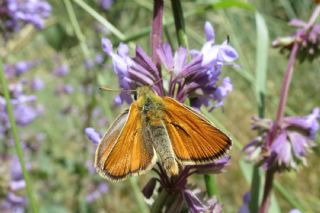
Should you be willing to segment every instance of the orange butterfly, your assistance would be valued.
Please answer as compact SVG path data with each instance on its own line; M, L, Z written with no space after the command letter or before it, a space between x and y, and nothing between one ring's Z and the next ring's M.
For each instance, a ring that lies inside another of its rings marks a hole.
M180 103L169 97L161 97L157 95L148 87L141 87L137 89L138 99L131 104L130 108L120 115L117 118L103 137L96 151L95 162L95 166L100 175L112 181L122 180L131 175L139 175L151 170L158 159L169 176L173 176L179 174L179 166L209 163L225 154L230 147L232 143L230 138L211 124L206 118L186 105Z

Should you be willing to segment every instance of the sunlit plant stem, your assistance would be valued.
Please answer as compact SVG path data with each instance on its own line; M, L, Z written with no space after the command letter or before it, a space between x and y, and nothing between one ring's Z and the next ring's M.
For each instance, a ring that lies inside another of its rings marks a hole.
M19 161L25 181L26 185L27 195L29 201L30 211L34 213L38 213L38 209L36 201L34 197L34 194L30 178L28 172L26 168L26 164L24 159L24 155L18 132L18 128L17 128L12 106L11 101L8 85L6 80L5 73L2 62L1 58L0 60L0 80L2 87L6 103L7 111L10 123L12 134L14 141L16 153L18 157Z
M277 134L278 128L284 116L284 112L287 101L288 94L293 73L294 69L294 66L300 46L301 44L299 40L299 35L298 35L291 50L287 67L283 81L281 91L278 109L275 124L269 136L269 140L267 142L270 146ZM268 212L270 202L270 198L273 184L274 175L275 173L273 169L269 169L267 172L265 181L264 192L261 205L258 213L264 213ZM307 32L311 29L320 13L320 5L317 5L309 21L304 30Z

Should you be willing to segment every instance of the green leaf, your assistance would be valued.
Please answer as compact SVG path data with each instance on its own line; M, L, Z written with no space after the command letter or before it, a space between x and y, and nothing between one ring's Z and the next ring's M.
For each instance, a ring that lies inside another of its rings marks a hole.
M264 19L257 11L255 16L256 20L256 30L257 34L256 43L257 50L256 51L256 74L255 87L256 97L258 105L258 109L259 117L264 117L265 105L266 83L266 78L268 55L269 40L268 29ZM253 165L253 170L251 182L251 189L250 191L251 195L251 199L249 205L251 212L258 212L259 205L261 196L262 182L262 173L260 169L255 165Z
M273 193L271 196L271 200L269 210L269 212L276 213L281 213L280 207L279 206L275 195Z
M265 108L264 104L264 99L266 92L266 85L267 69L268 57L269 39L269 35L267 26L263 17L260 13L256 12L256 27L257 35L256 44L257 48L256 53L256 82L255 86L257 102L258 102L258 106L259 116L262 117L264 116L264 108Z
M235 7L250 10L255 10L255 7L251 4L243 1L231 0L221 0L212 4L212 6L216 9L222 9L226 8Z

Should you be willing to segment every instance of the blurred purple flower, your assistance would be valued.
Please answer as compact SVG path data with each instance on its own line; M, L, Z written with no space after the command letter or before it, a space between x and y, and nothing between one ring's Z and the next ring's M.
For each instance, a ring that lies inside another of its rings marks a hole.
M6 166L12 170L9 174L10 176L9 180L11 181L8 183L1 183L4 184L8 184L6 195L3 200L0 197L0 212L5 212L9 211L18 212L24 212L25 209L27 204L27 201L25 197L18 195L18 191L25 188L25 182L23 178L22 172L18 158L15 156L8 156L2 155L4 156L0 156L1 160L2 160L0 168L2 166ZM27 165L27 169L30 169L30 165Z
M30 86L32 90L37 91L42 89L46 86L45 85L42 79L38 77L34 77L31 82L31 85Z
M319 129L318 119L320 119L320 108L315 108L311 114L305 117L293 116L284 118L277 130L277 135L275 136L273 141L269 142L269 138L274 124L270 119L255 119L253 127L262 134L244 147L244 151L250 160L256 160L261 163L265 169L269 169L270 167L274 167L281 171L283 169L295 169L300 164L306 164L306 157L308 150L317 144L314 142L316 134Z
M87 137L94 145L98 145L99 144L101 139L101 136L94 128L88 127L86 128L84 129L86 130L84 130Z
M69 68L68 64L62 64L60 65L55 68L53 73L55 73L53 74L59 77L63 77L66 76L69 72Z
M44 27L44 19L48 18L51 12L51 7L49 3L47 1L43 0L9 0L7 2L8 14L10 18L7 22L8 27L12 29L17 30L21 27L21 23L29 23L35 26L36 28L41 29Z
M29 69L39 62L22 61L17 63L14 65L5 65L5 73L7 77L9 86L9 90L11 98L11 102L13 109L14 114L17 124L21 126L25 126L29 124L34 121L37 117L43 113L43 109L40 105L36 103L36 97L32 95L26 95L24 92L24 87L27 82L18 78ZM8 117L6 107L6 102L4 98L0 94L0 139L5 137L5 132L9 130L10 126L9 118Z
M107 184L105 183L99 183L101 184L97 185L95 189L86 196L86 201L90 203L91 203L100 198L106 193L108 192L109 188Z
M5 72L7 77L10 79L14 78L19 77L23 74L25 73L36 66L39 63L36 61L21 61L14 64L5 64L4 67Z
M250 213L249 204L251 197L250 193L248 192L246 192L243 196L243 204L240 208L238 212L239 213Z
M99 0L100 2L101 8L104 10L109 10L112 5L113 1L114 0Z
M91 70L92 69L96 66L103 64L104 60L104 58L102 54L96 54L95 58L93 59L85 59L84 64L84 66L87 70Z
M73 85L65 84L60 84L62 85L58 85L55 89L55 93L60 95L65 94L67 95L73 93L73 89L74 90L72 86Z
M201 51L193 50L189 52L186 48L181 47L177 49L176 53L173 53L169 44L162 44L157 53L160 59L163 71L169 74L169 86L165 88L164 83L165 79L161 78L168 75L161 72L152 61L150 57L143 51L141 47L137 46L136 51L136 56L132 59L128 54L128 46L120 43L117 54L113 52L111 43L108 39L102 38L102 49L112 58L113 68L118 77L120 87L124 89L135 89L140 86L147 85L152 85L154 90L158 95L175 97L178 101L182 102L189 97L192 107L199 107L202 105L216 107L223 104L223 100L232 89L231 78L225 78L219 86L219 79L221 74L221 70L224 65L231 65L230 63L237 59L238 56L236 52L226 41L219 45L215 45L213 27L207 22L205 25L205 32L208 40L203 46ZM131 103L131 96L123 92L114 100L118 104L125 102ZM211 105L212 101L217 103ZM187 58L191 58L190 62Z

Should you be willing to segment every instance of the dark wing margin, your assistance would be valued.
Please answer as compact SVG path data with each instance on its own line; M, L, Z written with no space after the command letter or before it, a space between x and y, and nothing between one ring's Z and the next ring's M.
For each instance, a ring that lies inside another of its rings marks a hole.
M208 163L223 156L230 148L232 144L231 139L225 134L217 128L203 116L192 109L184 105L169 97L164 97L163 99L165 103L164 118L167 130L176 156L179 161L184 164L195 164Z
M156 159L156 156L147 134L142 127L141 116L135 102L131 104L130 109L119 116L111 126L103 138L97 149L96 153L95 166L100 175L112 181L120 181L131 175L137 175L141 174L145 171L150 170L155 163Z

